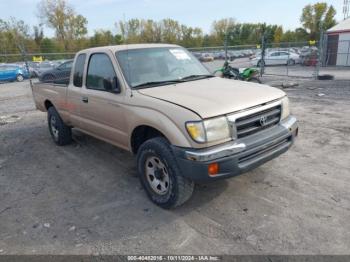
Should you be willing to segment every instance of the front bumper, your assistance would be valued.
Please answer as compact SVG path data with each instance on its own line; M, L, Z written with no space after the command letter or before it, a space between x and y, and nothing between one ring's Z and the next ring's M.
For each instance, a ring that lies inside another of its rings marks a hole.
M204 149L182 148L173 146L173 151L176 157L183 176L191 179L196 182L202 182L226 178L241 174L255 168L285 152L291 147L294 142L295 138L298 134L298 127L296 117L290 116L277 125L250 136L222 145ZM208 170L208 166L213 163L218 163L219 167L219 172L215 175L209 175Z

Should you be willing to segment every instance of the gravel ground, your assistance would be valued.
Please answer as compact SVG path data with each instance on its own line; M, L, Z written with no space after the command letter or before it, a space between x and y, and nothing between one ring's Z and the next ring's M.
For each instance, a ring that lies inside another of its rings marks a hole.
M148 200L138 181L134 156L117 148L83 134L75 133L75 142L70 146L58 147L52 142L47 129L46 114L35 110L28 83L0 84L0 254L204 254L349 254L350 246L350 182L349 178L350 172L350 81L315 81L292 79L300 85L285 90L290 95L292 112L299 119L300 135L295 145L287 153L244 175L215 183L197 186L193 198L182 207L169 211L158 208ZM276 85L284 79L264 78L265 82Z

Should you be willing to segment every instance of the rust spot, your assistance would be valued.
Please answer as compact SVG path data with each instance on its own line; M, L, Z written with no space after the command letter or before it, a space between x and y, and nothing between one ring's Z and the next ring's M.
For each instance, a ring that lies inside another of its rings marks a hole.
M69 111L76 111L77 107L76 105L72 103L66 102L62 101L64 102L59 102L59 106L64 110Z

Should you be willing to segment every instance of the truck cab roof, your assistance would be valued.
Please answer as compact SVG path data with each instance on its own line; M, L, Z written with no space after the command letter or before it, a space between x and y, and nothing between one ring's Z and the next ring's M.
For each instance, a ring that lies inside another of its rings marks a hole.
M109 50L113 52L121 51L126 50L136 49L151 48L171 47L181 48L180 46L171 44L122 44L124 45L119 45L107 46L97 47L85 49L80 51L79 53L84 52L95 52Z

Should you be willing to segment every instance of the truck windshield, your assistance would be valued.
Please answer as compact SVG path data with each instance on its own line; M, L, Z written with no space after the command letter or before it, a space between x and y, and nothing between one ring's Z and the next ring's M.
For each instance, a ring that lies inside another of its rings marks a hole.
M161 47L159 48L149 48L125 50L116 52L117 59L122 69L124 75L129 85L133 88L143 88L161 85L172 84L178 82L183 82L212 76L206 68L189 52L183 48L175 47Z

